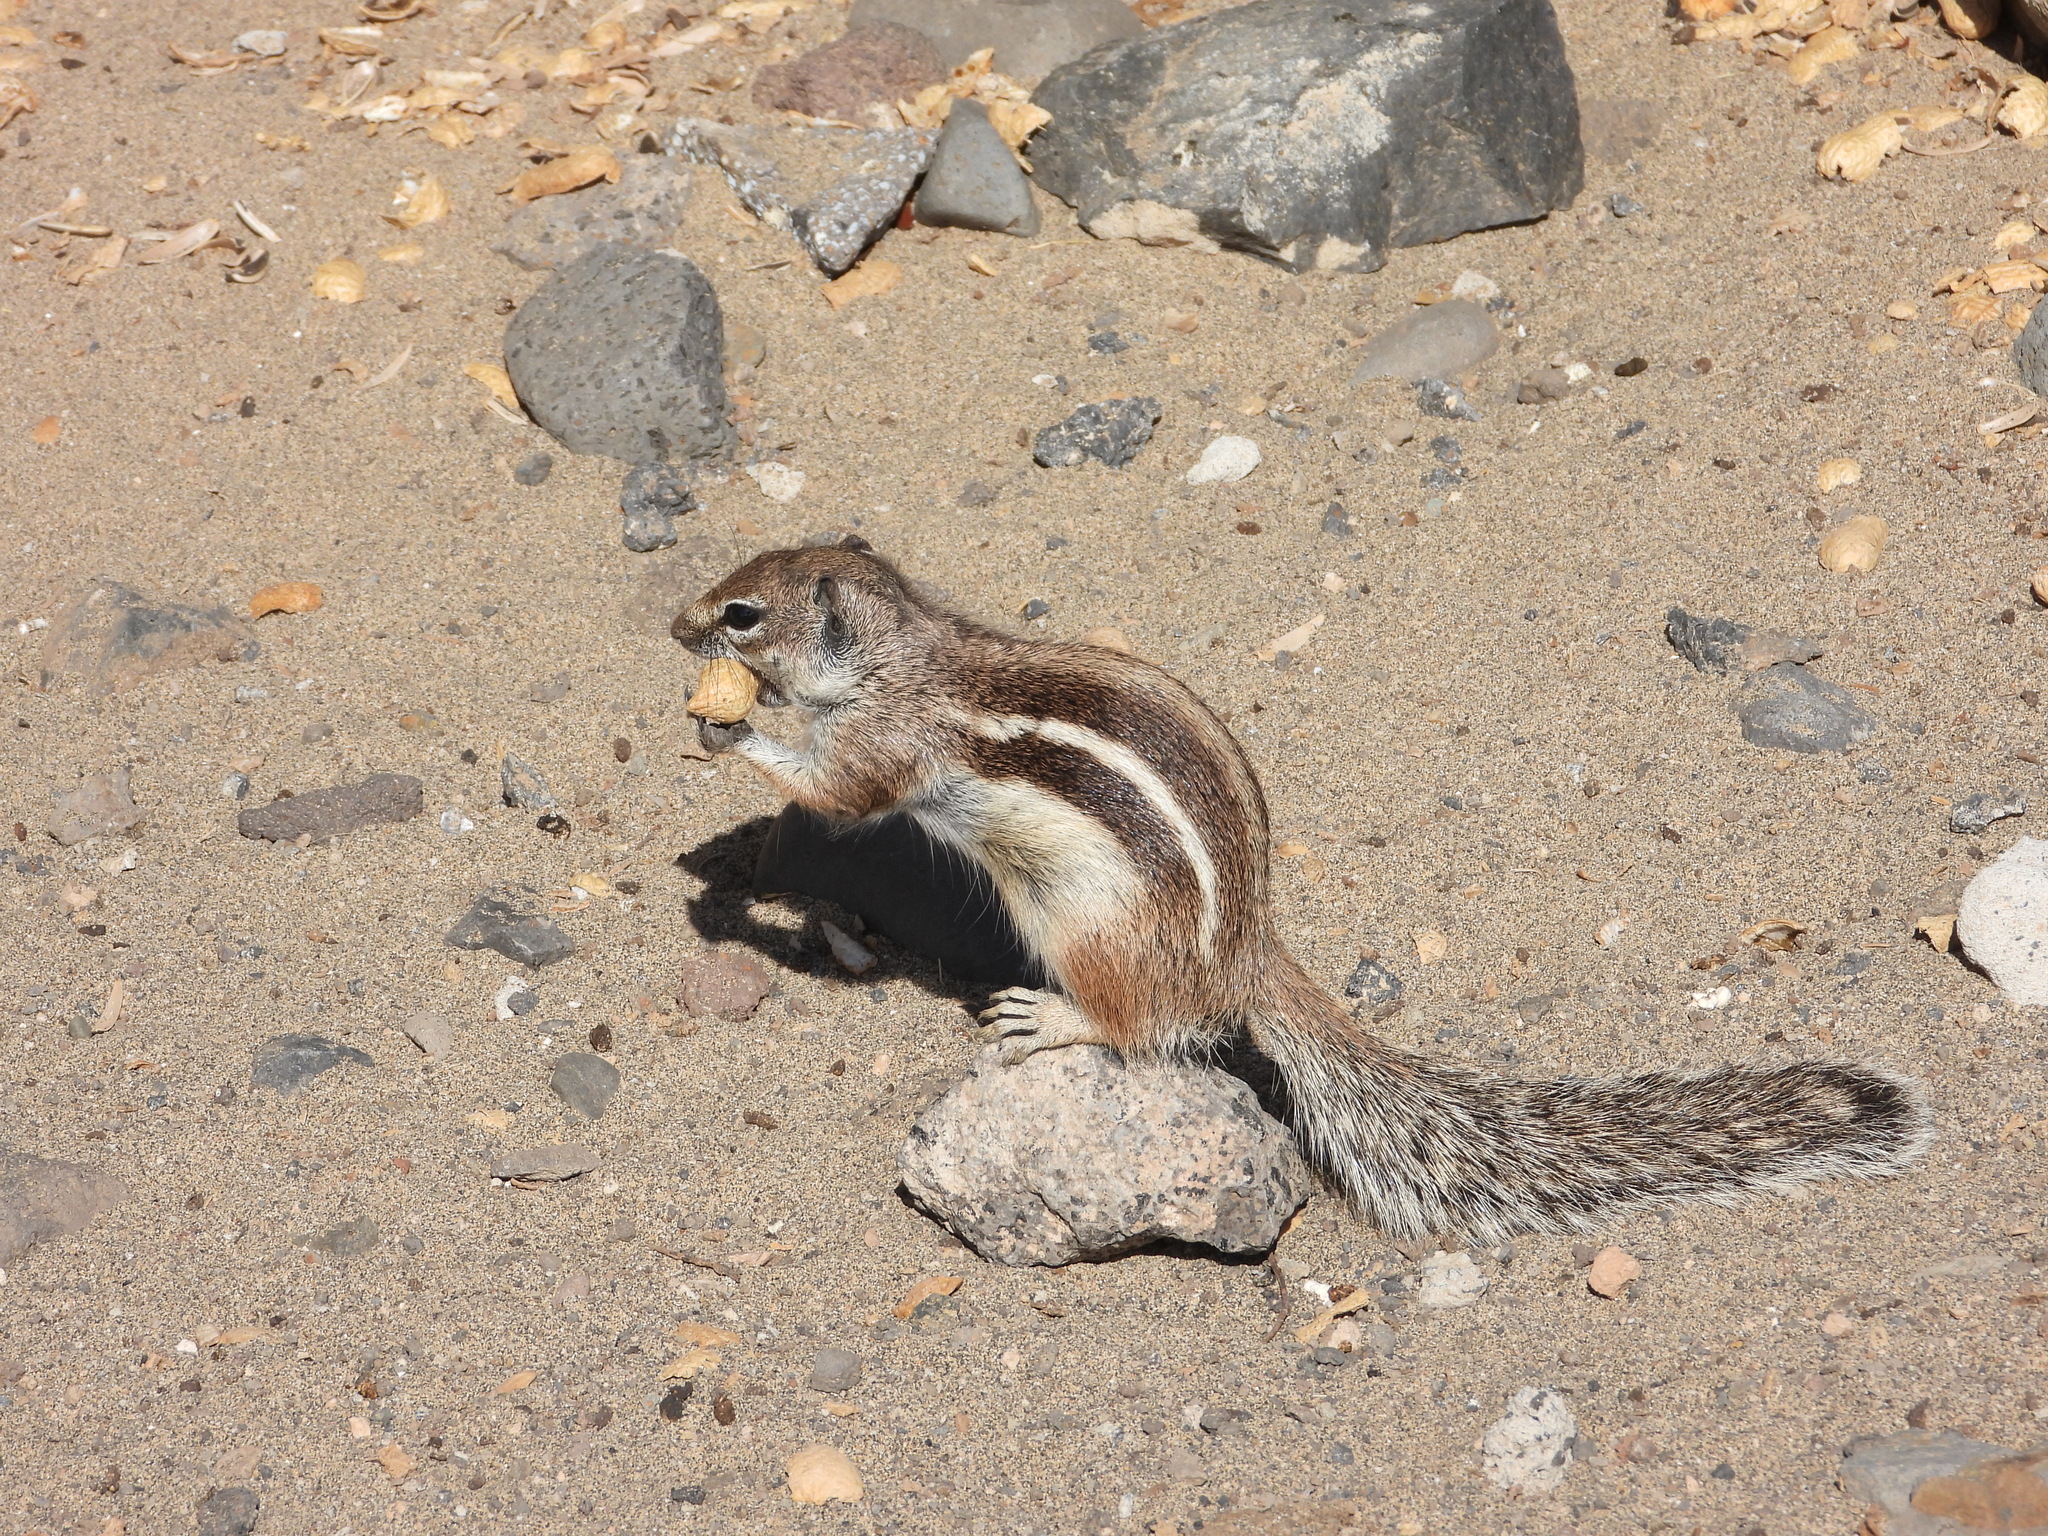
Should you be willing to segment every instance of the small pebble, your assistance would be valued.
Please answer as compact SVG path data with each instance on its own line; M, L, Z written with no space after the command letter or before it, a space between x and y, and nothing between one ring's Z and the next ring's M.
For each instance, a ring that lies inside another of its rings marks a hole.
M617 1067L599 1055L586 1052L578 1052L564 1056L557 1061L549 1080L549 1088L570 1107L590 1121L600 1118L619 1089L622 1079Z
M1232 483L1246 478L1261 463L1261 454L1257 442L1240 436L1224 435L1212 439L1205 447L1197 462L1184 474L1188 484Z
M537 487L548 479L554 465L553 456L543 451L535 451L524 457L513 471L514 480L522 486Z
M835 1346L829 1346L818 1351L806 1383L812 1390L827 1393L845 1392L858 1385L862 1376L863 1362L860 1356L851 1351Z

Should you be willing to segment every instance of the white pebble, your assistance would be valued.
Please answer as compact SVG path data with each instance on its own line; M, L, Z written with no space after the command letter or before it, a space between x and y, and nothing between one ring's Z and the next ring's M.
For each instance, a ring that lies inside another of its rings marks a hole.
M1553 1490L1561 1484L1573 1456L1572 1443L1577 1433L1576 1419L1562 1396L1551 1388L1524 1387L1508 1398L1506 1412L1485 1431L1481 1444L1484 1472L1499 1487L1541 1491Z
M1956 932L1971 960L1984 968L2008 1000L2022 1006L2048 1004L2048 840L2022 837L2005 853L1985 867L1966 886L1957 909Z
M1259 447L1253 440L1241 436L1225 435L1213 439L1205 448L1199 459L1186 473L1185 480L1191 484L1228 483L1244 479L1260 464L1261 458Z
M1430 1254L1421 1264L1421 1287L1416 1301L1419 1306L1427 1309L1448 1310L1473 1305L1487 1293L1489 1282L1466 1252Z
M802 491L806 477L804 472L775 461L765 461L746 466L745 472L769 499L778 503L787 503L795 499Z

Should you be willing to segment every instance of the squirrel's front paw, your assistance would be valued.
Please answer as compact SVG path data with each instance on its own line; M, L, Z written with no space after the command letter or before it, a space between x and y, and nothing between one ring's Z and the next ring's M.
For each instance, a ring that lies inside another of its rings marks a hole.
M744 720L728 725L721 724L707 719L699 718L697 722L700 745L714 756L729 750L753 734L753 728Z

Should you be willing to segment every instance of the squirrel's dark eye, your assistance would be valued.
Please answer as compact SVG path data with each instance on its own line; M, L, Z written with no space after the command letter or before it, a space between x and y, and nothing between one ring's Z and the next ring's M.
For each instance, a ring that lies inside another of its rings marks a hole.
M764 611L760 605L741 601L731 601L724 606L720 615L720 622L724 627L736 631L746 631L758 627L762 621Z

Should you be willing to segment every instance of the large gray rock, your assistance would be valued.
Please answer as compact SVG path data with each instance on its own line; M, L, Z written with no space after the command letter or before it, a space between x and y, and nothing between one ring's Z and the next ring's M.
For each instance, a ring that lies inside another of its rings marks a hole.
M822 271L836 275L852 266L869 244L894 220L932 156L936 136L922 129L876 130L788 127L736 127L701 119L681 119L669 132L668 149L681 158L718 167L746 208L772 226L789 232Z
M246 1487L235 1486L211 1490L198 1504L195 1514L198 1536L251 1536L256 1529L261 1506L260 1494Z
M1382 329L1363 346L1351 383L1383 378L1414 382L1429 378L1446 378L1465 373L1492 355L1498 345L1498 330L1484 306L1469 300L1455 299L1423 307Z
M2048 317L2038 305L2013 343L2011 351L2015 367L2022 382L2038 395L2048 396Z
M723 323L716 295L697 267L679 252L605 241L555 272L522 306L506 329L504 361L517 395L532 419L574 452L605 455L630 463L724 457L734 441L723 380Z
M1969 1533L2036 1531L2048 1526L2048 1481L2042 1481L2039 1457L2019 1457L2006 1448L1947 1431L1908 1430L1886 1436L1861 1438L1848 1445L1838 1479L1843 1489L1862 1510L1879 1512L1862 1527L1885 1532L1885 1536L1964 1536ZM1983 1514L2001 1510L2009 1518L1984 1522Z
M1956 933L1970 959L1991 977L2007 1000L2019 1006L2048 1006L2048 840L2023 837L1971 878L1957 905Z
M993 69L1019 80L1033 83L1060 65L1076 59L1100 44L1141 34L1145 25L1123 0L856 0L848 16L851 27L886 21L915 29L931 39L948 69L982 48L994 48Z
M1824 652L1817 642L1777 631L1758 629L1725 618L1692 614L1676 606L1667 611L1666 634L1674 649L1700 672L1720 674L1755 672L1782 662L1805 662L1819 658Z
M588 1120L600 1118L621 1085L621 1074L615 1066L601 1056L590 1052L576 1052L560 1057L549 1078L549 1089L567 1105Z
M526 909L522 900L508 891L482 893L445 936L446 944L466 950L490 950L537 970L575 954L575 942L555 923Z
M295 1033L274 1037L260 1044L253 1055L251 1086L271 1088L281 1096L294 1094L319 1075L345 1063L368 1067L375 1064L366 1052L320 1035Z
M1157 243L1240 249L1295 269L1372 271L1385 264L1387 249L1441 240L1465 231L1534 219L1571 201L1583 183L1575 89L1548 0L1449 0L1426 6L1406 0L1256 0L1098 50L1052 73L1033 98L1053 116L1030 144L1035 180L1073 205L1090 232Z
M1012 1265L1056 1265L1115 1256L1163 1239L1200 1245L1235 1254L1264 1252L1310 1192L1310 1180L1286 1129L1265 1113L1248 1084L1213 1067L1127 1064L1101 1047L1067 1047L1041 1052L1010 1068L985 1051L964 1078L918 1117L899 1155L899 1170L911 1198L989 1260Z
M225 607L200 608L103 576L97 578L57 612L45 641L38 684L46 691L65 676L80 677L93 692L120 692L158 673L193 666L208 660L249 661L260 655L260 646L246 624Z
M659 155L622 156L618 183L599 181L575 192L537 199L512 212L491 248L527 272L566 266L608 241L650 247L665 244L682 220L691 190L692 173Z
M356 785L340 785L279 799L238 813L237 830L246 838L289 843L304 836L319 844L372 826L405 821L419 815L424 807L422 781L413 776L378 772Z
M794 111L816 118L864 120L868 107L914 97L922 88L944 79L946 72L930 37L909 27L884 21L855 25L835 41L791 61L765 66L758 71L751 95L757 107Z
M1744 740L1764 748L1805 753L1844 752L1869 740L1876 730L1877 721L1857 703L1851 692L1808 671L1804 666L1788 661L1769 666L1751 675L1736 710Z
M992 126L985 104L969 98L954 101L941 131L931 164L918 188L914 210L919 224L967 228L1030 237L1039 231L1039 217L1029 183L1008 146Z
M129 1198L130 1191L122 1181L80 1164L47 1159L0 1145L0 1270L13 1265L32 1245L80 1232L95 1218Z

